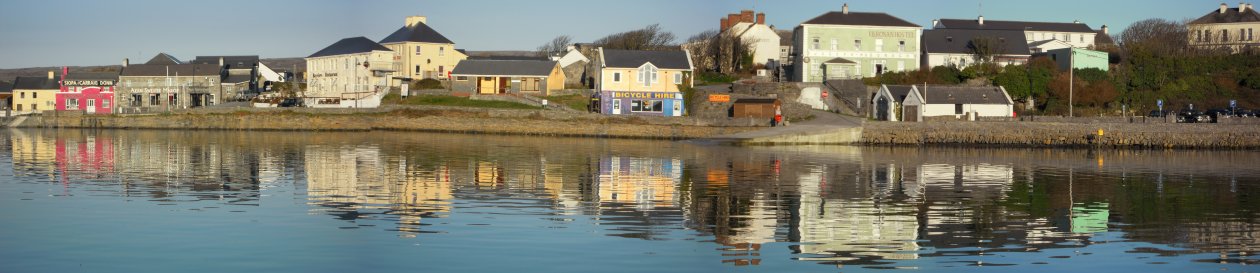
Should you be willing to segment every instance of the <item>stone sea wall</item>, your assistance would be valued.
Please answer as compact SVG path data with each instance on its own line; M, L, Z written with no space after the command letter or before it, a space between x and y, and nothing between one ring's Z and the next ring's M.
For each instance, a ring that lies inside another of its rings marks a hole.
M969 146L1035 147L1079 147L1209 149L1260 149L1260 126L1249 124L1187 124L1165 123L1069 123L1047 122L938 122L916 123L886 122L867 122L864 126L862 143L868 145Z
M359 131L382 130L528 135L663 139L689 139L736 133L759 129L755 127L718 126L701 120L655 117L616 117L561 111L531 110L474 110L438 107L390 107L379 109L260 109L216 110L210 109L151 115L89 115L58 113L31 116L13 127L40 128L162 129L199 130L291 130L314 131Z

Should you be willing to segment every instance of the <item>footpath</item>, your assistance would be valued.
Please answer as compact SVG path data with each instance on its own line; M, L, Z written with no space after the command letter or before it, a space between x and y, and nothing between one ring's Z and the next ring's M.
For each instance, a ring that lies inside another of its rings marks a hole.
M862 143L863 119L858 117L846 116L824 111L813 111L814 119L795 123L790 123L786 126L771 127L766 129L710 137L696 140L698 142L731 145L746 145L750 146L765 145L844 145Z

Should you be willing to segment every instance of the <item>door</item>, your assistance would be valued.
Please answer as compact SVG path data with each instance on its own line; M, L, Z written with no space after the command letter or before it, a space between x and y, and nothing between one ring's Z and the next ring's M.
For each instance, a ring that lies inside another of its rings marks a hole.
M621 99L613 99L611 103L612 103L612 113L613 115L617 115L621 114Z
M501 94L505 94L507 93L508 85L510 79L506 77L500 77L499 80L498 89L497 93Z
M92 114L96 113L96 110L95 99L87 99L86 102L86 111L88 114Z
M920 114L919 107L921 106L915 105L907 105L903 107L903 121L912 122L918 122Z
M485 94L491 94L495 93L495 86L496 86L494 78L490 77L478 77L478 93Z
M669 101L673 103L672 108L673 110L672 115L675 116L682 116L683 112L681 107L683 103L681 102L683 101L678 101L674 100L676 101Z
M889 102L886 97L881 97L877 100L876 109L876 114L875 119L881 121L891 121L889 114L889 109L890 107Z

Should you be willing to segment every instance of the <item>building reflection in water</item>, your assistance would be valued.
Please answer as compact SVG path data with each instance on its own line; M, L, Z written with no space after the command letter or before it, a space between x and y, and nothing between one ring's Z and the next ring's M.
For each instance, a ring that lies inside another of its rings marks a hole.
M721 252L720 262L738 266L760 266L765 251L789 251L800 260L830 264L874 267L893 266L909 260L999 252L1029 252L1090 246L1098 235L1170 246L1166 249L1135 249L1134 253L1227 253L1219 262L1242 262L1257 251L1257 196L1260 186L1247 167L1197 153L1169 154L1164 158L1122 151L1101 156L1092 152L1047 152L1032 150L966 150L944 156L918 149L839 148L821 151L716 147L670 144L669 149L641 149L661 143L600 140L565 140L483 136L384 134L397 140L354 134L313 134L299 138L263 133L197 133L162 131L18 131L5 135L15 174L43 183L94 187L92 192L164 203L207 201L206 207L222 204L257 206L267 192L293 191L305 200L311 213L329 216L356 227L388 222L387 230L409 238L430 232L434 220L458 214L514 213L537 216L543 222L588 218L599 234L638 240L697 240ZM1216 163L1193 168L1179 160ZM1250 156L1229 154L1225 159Z

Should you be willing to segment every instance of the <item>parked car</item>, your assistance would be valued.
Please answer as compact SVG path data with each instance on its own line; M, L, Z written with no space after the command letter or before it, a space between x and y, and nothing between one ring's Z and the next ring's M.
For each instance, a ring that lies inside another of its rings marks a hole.
M297 98L287 98L283 100L277 105L280 107L304 107L304 104L302 100Z
M1181 123L1193 123L1200 122L1201 118L1206 118L1206 122L1210 121L1210 118L1207 118L1201 111L1190 109L1186 109L1178 112L1176 122Z
M1234 111L1235 118L1236 117L1255 117L1255 112L1251 110L1242 109L1238 109Z

